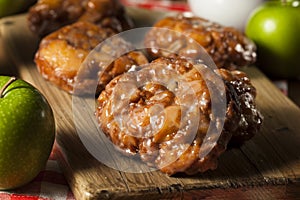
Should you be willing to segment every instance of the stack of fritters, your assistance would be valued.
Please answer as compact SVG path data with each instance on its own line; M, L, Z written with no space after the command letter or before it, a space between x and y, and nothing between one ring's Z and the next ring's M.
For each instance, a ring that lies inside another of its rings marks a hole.
M256 91L247 75L237 69L244 66L253 64L256 58L255 45L241 33L234 29L220 25L198 17L188 17L181 14L175 17L167 17L157 22L147 34L143 42L147 48L146 53L139 50L135 50L132 44L120 37L115 37L108 43L103 42L122 31L133 27L130 18L126 14L123 6L114 0L54 0L41 0L30 10L29 17L30 29L43 37L35 57L38 69L44 78L66 91L78 95L94 93L97 101L96 116L100 127L107 136L120 151L129 156L139 154L142 161L170 175L180 172L194 174L216 168L218 158L226 149L228 143L241 144L250 139L259 131L262 123L262 117L255 104ZM218 101L225 106L220 115L215 113L212 93L220 94ZM209 54L218 68L212 69L203 62L203 49ZM196 120L196 124L191 125L192 120ZM92 56L88 56L93 50Z

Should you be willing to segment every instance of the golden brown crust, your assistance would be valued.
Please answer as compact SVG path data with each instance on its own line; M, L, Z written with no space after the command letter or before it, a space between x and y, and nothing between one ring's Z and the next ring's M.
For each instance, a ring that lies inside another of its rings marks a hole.
M96 24L101 27L111 28L115 31L120 32L132 28L133 26L132 20L127 16L123 7L117 0L39 0L36 4L31 7L29 11L28 18L29 27L32 32L36 33L40 36L44 36L62 27L76 22L77 21L87 21Z
M80 84L80 80L78 80L78 74L80 69L85 72L81 72L81 77L87 78L91 77L95 79L93 83L97 87L97 74L99 70L99 66L90 71L85 71L85 69L82 65L88 54L98 45L106 39L116 34L110 29L101 28L91 23L82 21L64 27L54 32L42 39L38 50L35 56L35 61L39 71L43 77L67 92L73 93L74 91L75 84ZM133 64L140 65L148 62L147 60L141 52L128 52L130 53L116 58L116 61L107 66L106 74L101 76L102 80L99 84L101 88L106 84L114 77L128 70ZM91 84L85 84L78 86L78 92L85 93L94 92L96 91L87 91ZM104 57L99 57L102 58L94 61L94 65L98 66Z
M85 22L80 22L64 27L42 39L38 50L35 56L35 62L37 66L39 71L43 77L61 88L71 93L72 93L74 84L75 78L80 67L85 58L92 49L102 41L110 36L114 34L112 31L100 28L92 24Z
M237 96L238 86L235 82L243 83L245 81L247 85L252 87L244 75L237 72L232 72L222 69L217 71L221 76L225 84L226 98L226 107L225 122L223 127L217 123L211 126L216 126L212 131L221 130L221 134L217 142L209 143L201 148L209 128L211 120L221 121L220 116L212 112L212 102L210 93L207 84L215 84L214 78L211 74L211 70L200 64L198 65L192 64L181 58L160 58L148 64L149 69L152 73L157 75L161 73L168 80L169 73L167 69L170 69L190 84L185 93L181 95L175 95L169 88L175 87L175 91L180 90L181 84L159 84L151 81L141 85L134 81L135 76L119 76L112 80L101 93L98 99L98 107L96 111L97 118L100 126L103 131L120 150L126 154L139 154L142 160L151 166L155 166L165 173L171 175L179 172L183 172L189 174L193 174L217 168L217 159L225 150L233 134L238 134L237 130L241 128L241 117L244 112L240 106L242 99ZM186 112L183 105L188 105L193 108L189 115L190 119L199 119L196 134L193 136L191 127L183 119ZM127 95L131 94L126 101L115 101L114 97ZM252 137L258 130L261 123L253 125L256 129L248 129L244 127L242 130L253 131ZM143 80L144 76L148 76L145 80L149 79L149 74L144 73L145 68L138 74L139 80ZM199 157L200 153L205 152L205 148L211 148L210 152L202 158ZM195 98L197 103L193 105L187 103L191 98ZM127 113L121 117L115 113ZM221 92L217 86L215 89L217 93ZM252 110L256 109L255 104L252 104ZM252 89L249 95L254 94ZM255 121L247 121L250 123L255 123ZM192 107L197 104L200 107ZM199 110L199 118L196 117ZM155 118L157 121L150 121ZM127 91L124 95L122 91ZM193 91L191 94L187 91Z
M197 59L201 58L199 44L205 49L215 62L218 68L236 69L238 67L254 64L256 57L256 49L254 43L249 40L245 35L233 28L229 27L225 27L218 24L199 17L191 16L187 16L180 14L181 15L167 17L160 20L156 23L151 31L147 35L145 39L145 46L150 47L148 51L151 56L155 58L162 56L168 56L173 53L188 57L188 58ZM192 38L192 41L187 38Z

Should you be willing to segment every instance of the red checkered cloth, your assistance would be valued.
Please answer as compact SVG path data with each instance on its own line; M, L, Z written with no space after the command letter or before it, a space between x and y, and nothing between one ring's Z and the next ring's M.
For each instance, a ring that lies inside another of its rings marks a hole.
M186 1L184 0L179 0L175 1L169 0L120 0L120 2L127 6L132 6L146 9L160 11L182 11L180 12L186 11L190 11L190 9Z
M14 190L8 191L0 191L0 200L75 200L75 199L62 172L58 165L56 160L55 153L58 149L54 148L50 156L44 169L39 173L35 179L28 184L20 188Z

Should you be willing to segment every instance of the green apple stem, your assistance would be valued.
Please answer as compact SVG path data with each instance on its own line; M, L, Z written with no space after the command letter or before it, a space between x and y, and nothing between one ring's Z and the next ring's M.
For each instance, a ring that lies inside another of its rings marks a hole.
M3 94L6 88L13 82L18 78L14 77L11 77L8 81L0 90L0 98L3 98Z

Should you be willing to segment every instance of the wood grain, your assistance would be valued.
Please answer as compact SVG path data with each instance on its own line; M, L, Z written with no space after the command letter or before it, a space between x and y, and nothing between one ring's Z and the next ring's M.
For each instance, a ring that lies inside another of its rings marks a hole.
M300 195L300 135L299 131L300 117L300 110L292 101L285 96L255 67L244 69L250 76L254 85L258 89L257 103L264 116L264 122L263 127L259 134L240 148L228 149L220 158L217 170L193 176L178 175L171 177L156 171L144 173L127 173L110 168L104 165L92 156L84 146L77 134L74 122L72 108L72 97L44 80L39 74L33 61L33 57L38 45L39 40L31 34L27 27L26 14L9 18L2 19L0 23L2 51L0 53L1 57L0 75L15 75L33 84L46 96L54 111L57 125L56 146L55 151L60 165L77 199L199 199L297 199Z

